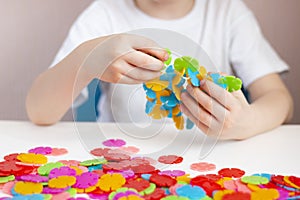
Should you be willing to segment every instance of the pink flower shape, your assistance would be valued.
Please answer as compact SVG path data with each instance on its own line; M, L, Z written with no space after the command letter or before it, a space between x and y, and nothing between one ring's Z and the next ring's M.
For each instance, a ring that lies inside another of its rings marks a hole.
M158 173L161 175L162 175L162 174L174 177L182 176L185 175L185 172L181 170L165 170Z
M51 154L48 155L54 156L58 156L63 155L68 153L68 150L64 148L52 148L52 150Z
M58 161L65 165L68 166L79 166L80 162L81 161L73 160L62 160Z
M216 165L211 163L203 162L198 162L200 163L195 163L190 166L191 169L195 171L203 172L212 171L216 169Z
M126 147L121 147L120 149L129 153L134 154L138 153L140 151L139 148L132 146L128 146Z

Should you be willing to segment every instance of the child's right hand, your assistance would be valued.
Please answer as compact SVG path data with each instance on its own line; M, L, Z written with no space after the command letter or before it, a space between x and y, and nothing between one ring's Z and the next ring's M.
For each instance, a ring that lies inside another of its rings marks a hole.
M165 64L162 62L168 59L168 53L152 40L141 36L126 34L116 34L118 35L107 36L104 41L103 38L93 50L91 50L83 66L87 68L88 73L94 78L98 78L103 81L112 83L135 84L141 83L155 78L161 75L161 71Z

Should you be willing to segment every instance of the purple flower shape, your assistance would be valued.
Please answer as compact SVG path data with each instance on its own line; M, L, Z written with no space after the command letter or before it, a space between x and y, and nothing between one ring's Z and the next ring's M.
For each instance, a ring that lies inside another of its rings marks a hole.
M73 169L67 166L63 166L59 168L55 168L50 171L49 176L50 179L60 176L75 176L76 174L76 170Z
M37 183L48 182L48 177L42 176L35 174L29 174L27 175L23 175L19 177L18 176L18 180L24 181L27 182L32 182Z
M108 147L121 147L125 145L126 143L124 140L120 139L109 139L107 140L102 142L102 144Z
M59 188L58 190L58 188L54 188L44 187L43 190L43 194L59 194L64 192L68 190L70 187L63 188Z
M95 173L89 172L85 172L80 175L76 176L76 183L72 186L75 188L83 189L96 185L98 181L99 177L99 175Z
M103 200L107 200L108 198L108 194L96 194L90 193L92 194L88 194L91 199Z
M176 177L185 175L185 172L181 170L167 170L159 172L159 175L167 175L172 177Z
M50 147L37 147L35 148L31 149L27 152L31 153L40 154L46 155L51 154L52 150L52 148Z

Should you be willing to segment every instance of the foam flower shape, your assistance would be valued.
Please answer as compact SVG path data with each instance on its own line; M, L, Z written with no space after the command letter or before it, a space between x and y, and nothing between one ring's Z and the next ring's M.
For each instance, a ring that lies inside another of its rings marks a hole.
M92 150L91 149L90 153L95 156L102 156L107 153L109 153L107 152L111 149L107 148L96 148Z
M236 193L225 194L222 199L223 200L229 200L238 199L245 200L249 200L251 199L251 195L248 193L238 192L234 192ZM261 198L264 199L266 198Z
M227 88L229 92L231 92L239 90L242 88L242 83L241 79L237 78L234 76L225 76L222 80L223 83L227 85Z
M64 165L69 166L79 166L80 162L81 161L73 160L62 160L58 161L60 162Z
M185 175L185 172L181 170L165 170L158 173L161 174L162 174L174 177L182 176Z
M167 60L163 62L165 63L164 64L168 66L168 64L169 66L172 60L172 57L171 50L167 48L164 50L166 50L169 56Z
M26 175L23 175L19 177L19 180L23 181L32 182L39 183L46 182L48 181L48 177L39 175L37 174L30 174Z
M257 190L251 193L251 199L255 200L266 199L277 199L279 198L279 194L278 190L274 189L260 189L258 190Z
M147 87L146 86L144 82L143 87L143 88L146 92L146 96L150 98L151 99L157 98L156 97L156 95L155 91L154 91L151 89Z
M179 105L179 102L176 97L174 93L171 93L170 96L161 96L160 99L162 103L167 105L168 107L172 107L172 108L176 106L178 103Z
M295 176L284 176L284 178L283 178L286 183L295 188L300 189L300 178Z
M120 147L125 145L126 143L124 140L120 139L109 139L107 140L102 142L103 145L110 147Z
M220 170L219 169L218 174L224 177L231 177L238 178L242 177L245 173L246 172L237 168L224 168Z
M50 147L38 147L31 149L28 151L29 153L40 154L46 155L51 154L52 150L52 148Z
M27 182L20 181L16 183L14 187L14 191L19 194L24 195L39 194L41 193L43 189L43 185L41 183L37 183Z
M176 59L175 58L174 65L175 70L183 74L185 74L188 69L189 69L193 72L198 71L199 67L199 62L194 58L188 56L184 56Z
M148 188L150 185L149 181L142 179L136 179L134 180L128 180L126 184L124 186L129 188L133 188L135 189L139 192L140 192Z
M173 119L174 122L177 129L182 130L184 127L184 119L182 115L181 114L181 113L177 115L173 115L172 119Z
M156 187L157 186L153 183L150 183L150 186L142 191L138 193L142 195L147 195L153 193L155 191Z
M15 180L15 176L13 175L8 176L0 177L0 184L10 182L8 181L12 181Z
M97 184L98 183L99 175L95 173L89 172L85 172L80 175L76 176L76 182L73 187L75 188L84 189L88 188Z
M197 71L194 72L190 69L188 69L188 75L190 79L191 84L196 87L199 87L200 85L200 80L197 75L199 75L199 72Z
M225 89L228 87L227 84L226 85L224 78L225 80L225 77L220 75L219 73L212 73L208 75L210 76L208 77L212 78L212 81L216 84Z
M76 178L73 176L58 176L60 177L56 177L49 180L48 185L51 188L59 188L57 189L65 188L71 186L73 186L76 182Z
M132 178L136 175L135 174L132 170L128 169L130 170L124 170L117 173L123 174L122 175L125 179ZM113 174L111 173L116 173L112 171L107 172Z
M161 187L169 187L175 185L177 183L176 179L173 178L169 176L165 175L153 174L150 178L150 182L154 183L158 186Z
M166 155L164 156L160 156L158 159L159 162L166 164L177 164L182 162L183 160L184 159L180 156L174 155Z
M163 200L189 200L189 198L185 197L181 197L173 195L168 196L161 199Z
M124 146L120 148L120 150L130 153L134 154L139 152L140 151L139 148L132 146L128 146L124 147Z
M161 199L166 196L165 192L164 190L160 188L156 188L151 194L144 195L144 198L147 199Z
M186 124L186 128L188 129L192 129L194 127L194 123L188 118L187 117Z
M18 160L24 163L31 164L43 164L47 163L48 160L47 157L41 154L29 153L21 153L23 154L19 154L17 157Z
M68 153L68 150L64 148L52 148L51 154L48 155L55 156L60 156Z
M213 195L213 199L216 200L222 200L225 195L234 193L236 191L232 190L218 190L220 191L216 191Z
M59 194L64 192L68 190L69 188L70 187L62 188L56 188L44 187L43 190L43 194Z
M103 164L107 163L107 160L103 158L97 158L99 159L94 159L88 160L81 162L80 163L81 166L91 166L96 165Z
M60 162L51 162L39 167L38 170L39 175L46 176L49 174L52 169L61 167L64 165Z
M190 167L192 170L201 172L212 171L216 169L216 165L211 163L204 162L201 162L197 163L193 163Z
M150 113L151 115L151 111L152 113L155 106L156 106L156 102L158 101L154 100L152 101L148 101L146 102L145 113L149 115Z
M76 174L76 170L73 169L67 166L63 166L59 168L55 168L51 170L49 174L49 178L54 178L56 177L65 175L70 176L75 176Z
M260 176L245 176L241 178L241 180L243 183L247 183L255 185L266 184L269 182L268 178Z
M206 192L200 187L198 186L194 186L187 184L188 185L184 185L176 189L176 191L177 195L185 197L187 197L192 200L200 199L206 196Z
M122 187L126 182L126 179L120 174L116 173L114 174L105 174L100 177L98 184L100 189L106 192L112 191L116 191L115 190Z
M153 79L146 82L145 85L148 88L156 92L161 91L167 88L168 88L169 84L169 82L167 81L160 80L160 77Z

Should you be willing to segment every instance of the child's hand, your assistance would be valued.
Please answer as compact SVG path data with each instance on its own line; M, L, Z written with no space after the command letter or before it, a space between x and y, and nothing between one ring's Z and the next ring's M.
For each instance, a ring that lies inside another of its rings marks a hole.
M251 132L251 126L255 126L255 124L251 124L253 121L253 116L251 108L243 94L240 90L235 92L230 93L212 82L207 80L201 82L201 88L195 88L188 84L187 91L182 94L182 100L183 104L181 106L182 110L203 132L209 136L216 137L222 139L246 139L248 132Z
M153 41L147 38L141 36L126 34L110 35L98 45L91 53L88 57L87 63L85 67L89 67L89 74L92 74L93 78L99 78L103 81L114 83L137 84L153 79L161 75L161 71L165 64L162 62L168 59L168 53L160 47Z

